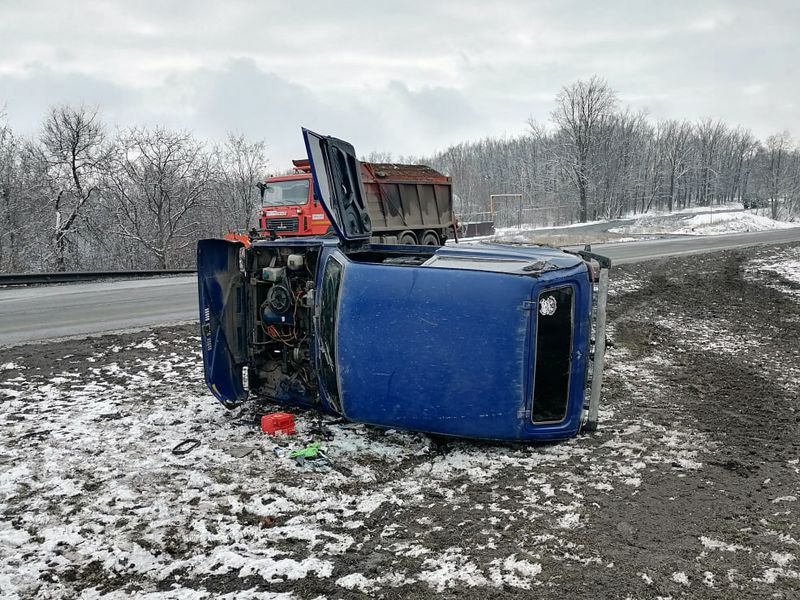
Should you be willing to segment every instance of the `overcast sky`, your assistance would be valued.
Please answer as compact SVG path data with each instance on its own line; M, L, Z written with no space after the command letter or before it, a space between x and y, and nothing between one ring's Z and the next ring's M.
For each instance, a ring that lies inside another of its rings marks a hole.
M289 158L304 154L298 128L305 126L350 140L361 155L376 150L420 156L463 140L524 132L529 116L546 123L560 86L596 74L606 78L625 104L647 109L653 118L674 117L694 120L709 116L748 127L761 137L786 129L800 135L800 0L663 1L584 0L535 2L402 0L362 2L176 1L0 0L0 100L15 131L35 134L49 104L82 102L98 105L110 125L157 124L190 129L203 138L220 139L230 129L267 142L273 166L282 167Z

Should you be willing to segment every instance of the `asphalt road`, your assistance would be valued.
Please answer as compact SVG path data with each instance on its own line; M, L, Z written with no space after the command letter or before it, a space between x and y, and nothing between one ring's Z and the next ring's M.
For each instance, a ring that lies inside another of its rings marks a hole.
M718 250L741 248L755 245L772 244L800 241L800 228L792 228L758 232L703 236L686 236L618 243L598 244L592 245L592 250L611 258L614 265L651 260L667 257L701 253Z
M197 319L197 287L195 275L186 276L118 281L40 286L0 288L0 346L40 340L46 340L118 330L133 329Z
M121 281L0 289L0 347L33 341L53 339L197 320L197 292L195 276L156 279ZM800 241L800 228L763 232L672 238L632 242L594 245L593 250L610 257L615 264L621 264L665 257L766 244Z

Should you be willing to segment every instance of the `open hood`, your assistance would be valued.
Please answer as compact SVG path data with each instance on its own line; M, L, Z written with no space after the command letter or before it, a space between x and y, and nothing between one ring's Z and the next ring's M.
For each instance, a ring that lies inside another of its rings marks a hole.
M200 321L202 350L207 386L226 407L231 408L244 401L248 395L243 386L242 369L246 362L245 303L243 293L243 277L238 265L240 243L217 239L208 239L197 242L197 275L199 290Z
M336 138L319 135L303 127L303 134L314 183L314 193L322 205L338 235L342 241L368 240L371 234L371 222L366 206L366 198L361 177L361 167L352 145Z

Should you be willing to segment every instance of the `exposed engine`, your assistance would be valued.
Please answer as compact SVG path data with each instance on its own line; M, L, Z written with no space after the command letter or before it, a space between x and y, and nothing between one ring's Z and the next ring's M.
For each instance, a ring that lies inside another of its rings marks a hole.
M317 248L310 247L303 253L299 253L297 248L255 246L245 251L245 268L251 290L250 321L253 326L247 328L253 337L250 347L248 382L251 392L278 399L305 400L318 397L316 379L312 371L310 347L313 324L315 284L314 280L319 252Z

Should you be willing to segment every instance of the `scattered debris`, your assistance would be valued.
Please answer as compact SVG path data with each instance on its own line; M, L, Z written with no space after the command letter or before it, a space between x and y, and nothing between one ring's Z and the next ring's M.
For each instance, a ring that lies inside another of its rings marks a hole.
M309 445L303 448L291 451L289 455L290 458L298 458L296 457L310 458L312 459L317 457L323 455L320 442L314 442Z
M261 420L261 428L263 432L273 436L279 433L287 435L295 435L295 424L294 415L284 412L277 412L264 415Z
M253 452L256 448L253 446L245 446L239 445L237 446L233 446L227 449L226 452L235 458L243 458L247 456Z
M177 455L185 455L189 453L200 446L201 444L200 440L194 439L186 439L181 442L175 446L172 450L172 454Z

